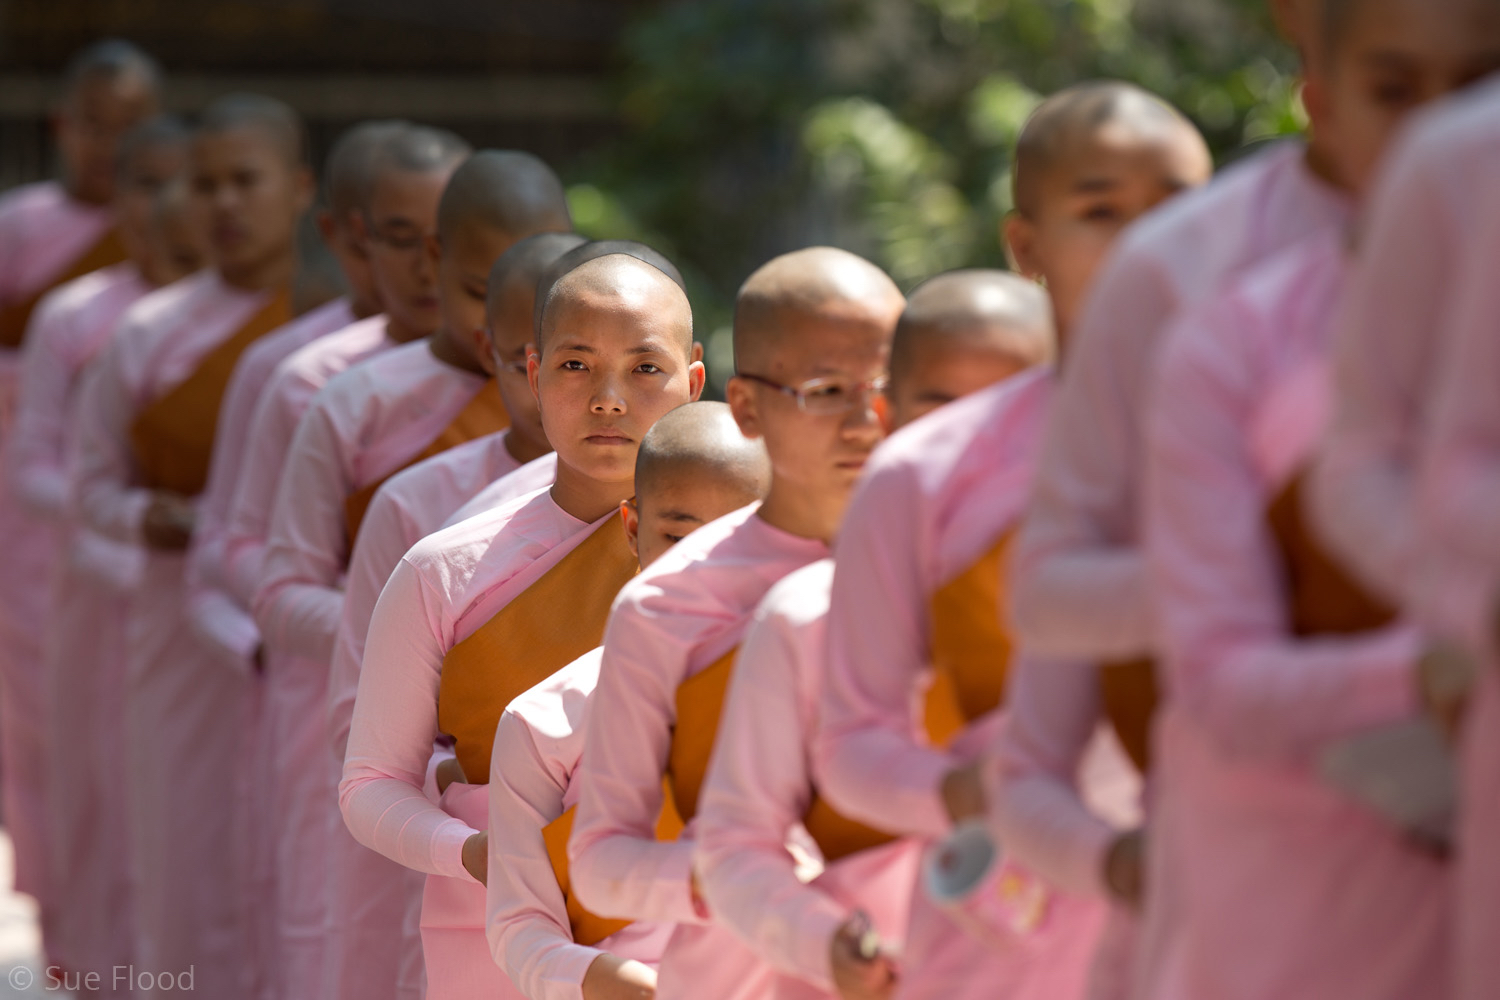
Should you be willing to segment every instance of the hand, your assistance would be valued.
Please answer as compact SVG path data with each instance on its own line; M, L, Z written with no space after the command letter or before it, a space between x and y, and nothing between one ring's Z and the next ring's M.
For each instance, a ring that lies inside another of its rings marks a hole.
M470 836L465 842L462 849L462 862L464 867L472 877L482 884L487 884L488 836L487 832L480 832Z
M657 972L639 961L623 959L611 954L605 953L598 956L589 966L581 985L583 1000L651 1000L656 994Z
M950 771L942 779L940 791L950 819L955 824L967 819L984 817L987 809L980 762L976 762Z
M1435 721L1450 742L1456 740L1478 668L1473 658L1466 650L1446 641L1436 641L1426 648L1418 661L1417 679L1421 701L1426 711Z
M468 783L466 775L457 758L446 758L437 765L434 776L439 794L443 794L453 783Z
M159 551L181 551L186 549L191 541L196 519L196 511L191 501L177 494L165 491L155 491L142 519L142 534L144 542L149 548Z
M1104 862L1104 881L1110 893L1116 900L1136 909L1140 908L1143 898L1145 879L1144 850L1145 844L1143 831L1138 829L1120 835L1109 845Z
M863 912L856 911L834 934L830 947L831 967L835 990L843 1000L885 1000L892 995L897 978L894 964L881 950L880 940L869 919Z

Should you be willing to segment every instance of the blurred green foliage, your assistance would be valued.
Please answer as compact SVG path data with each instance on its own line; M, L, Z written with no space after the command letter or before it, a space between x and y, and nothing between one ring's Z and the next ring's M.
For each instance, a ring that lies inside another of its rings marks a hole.
M648 10L625 34L617 98L626 133L609 150L581 166L586 182L570 189L580 229L594 236L632 236L656 245L684 267L715 382L728 376L727 331L733 292L752 268L778 252L812 243L831 243L865 254L885 266L904 288L952 266L1004 266L997 226L1010 205L1009 162L1016 134L1039 97L1077 81L1108 76L1138 83L1172 101L1198 123L1222 163L1248 143L1296 130L1302 125L1295 89L1294 54L1275 38L1265 0L676 0Z

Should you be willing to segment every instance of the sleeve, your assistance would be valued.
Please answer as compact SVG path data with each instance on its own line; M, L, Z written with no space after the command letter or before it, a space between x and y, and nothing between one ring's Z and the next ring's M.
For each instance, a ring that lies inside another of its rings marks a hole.
M1357 636L1296 639L1289 634L1278 557L1265 517L1265 488L1251 460L1247 430L1257 393L1252 364L1235 345L1246 341L1254 322L1230 299L1194 316L1167 347L1150 414L1146 503L1148 558L1161 613L1171 694L1228 755L1272 763L1302 763L1329 741L1415 712L1414 662L1420 648L1411 628L1399 625Z
M1102 880L1104 858L1116 832L1088 808L1078 784L1080 763L1102 717L1096 667L1090 663L1021 657L1011 677L1006 698L1007 710L985 772L990 822L1007 850L1057 888L1079 895L1103 896L1106 891Z
M486 930L492 956L529 1000L582 1000L581 984L590 965L603 951L574 943L565 903L545 845L542 829L563 814L568 775L550 766L531 727L512 709L502 715L494 742L490 790L490 824Z
M675 712L675 692L666 678L683 675L669 666L684 661L686 653L632 601L628 584L607 625L597 702L610 710L589 713L583 757L576 779L581 785L569 853L572 884L582 903L601 917L695 924L706 922L692 901L692 844L686 835L674 842L658 842L655 835Z
M23 345L17 411L6 451L7 473L15 496L37 517L60 518L69 502L70 486L67 464L67 426L70 391L80 373L66 355L65 348L69 312L57 309L55 297L43 302L34 316Z
M1102 270L1082 312L1049 413L1031 500L1020 534L1015 560L1011 614L1022 643L1031 651L1044 656L1113 660L1137 657L1151 648L1154 628L1138 543L1138 499L1144 391L1158 337L1179 304L1153 258L1135 243L1124 243Z
M262 581L251 608L269 647L325 663L331 661L344 595L337 584L344 569L348 542L344 516L344 501L350 490L340 438L326 409L314 402L298 425L278 487L265 553Z
M437 710L442 660L439 601L408 562L400 563L378 602L371 624L371 639L361 676L339 792L345 822L356 841L404 866L427 873L474 881L462 864L462 846L477 830L433 804L423 790L438 731Z
M951 825L940 792L941 780L957 761L918 735L916 704L921 680L929 669L923 613L920 554L928 540L911 535L911 526L920 523L918 494L903 466L890 466L869 477L852 502L835 545L835 566L829 617L827 685L821 700L821 727L813 745L813 763L819 786L835 808L850 817L891 834L944 837Z
M77 496L81 516L96 532L119 541L141 544L141 528L144 514L151 501L151 492L136 485L139 475L128 434L139 405L126 381L125 354L139 346L131 344L131 328L127 327L118 334L86 377L81 394Z
M758 617L747 633L737 657L700 808L695 840L702 888L714 916L775 968L831 993L830 941L848 915L844 907L815 887L798 881L793 858L786 847L788 834L805 812L812 798L806 737L812 730L816 709L799 698L798 648L773 620Z
M1455 266L1450 249L1454 229L1436 177L1430 177L1421 160L1402 156L1382 178L1378 191L1369 201L1371 208L1346 292L1334 348L1336 402L1333 423L1314 473L1312 492L1319 530L1341 557L1379 592L1400 603L1411 598L1409 582L1418 578L1415 500L1416 465L1431 365L1433 330L1445 330Z
M377 493L365 517L351 557L331 666L328 695L328 721L334 754L342 761L347 746L354 703L357 695L367 634L376 604L393 571L409 548L408 541L417 533L387 492L382 490Z

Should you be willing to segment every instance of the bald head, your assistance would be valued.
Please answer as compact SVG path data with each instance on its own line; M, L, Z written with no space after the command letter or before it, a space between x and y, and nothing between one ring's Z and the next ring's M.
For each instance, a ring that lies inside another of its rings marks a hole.
M537 285L534 318L534 326L539 344L545 311L557 283L573 271L591 262L607 256L620 255L633 258L655 268L677 285L686 296L686 285L679 270L662 254L643 243L631 240L605 240L584 242L572 248L556 260L542 275Z
M562 183L548 165L533 155L517 151L482 150L468 158L452 176L444 192L439 208L437 225L440 238L447 238L463 226L478 225L508 234L513 241L543 232L568 232L573 226Z
M682 477L694 480L713 479L744 494L746 503L764 496L770 485L771 472L769 459L762 442L744 437L726 403L699 401L685 404L669 412L654 424L642 441L637 455L635 485L638 497L645 498L660 488L667 480Z
M211 135L245 129L255 130L271 143L291 166L300 167L305 164L307 144L304 125L300 117L291 107L276 99L256 94L233 94L214 101L201 115L198 126L199 135Z
M449 170L471 157L472 149L467 142L451 131L407 122L394 122L380 134L371 151L371 171L374 175L391 169L413 173L425 173Z
M323 181L323 199L329 210L342 218L367 209L372 189L377 151L384 142L405 126L403 122L388 120L363 122L345 130L330 149L325 165Z
M127 132L121 140L117 154L119 171L123 176L130 172L138 156L168 150L184 155L190 138L189 130L181 120L172 115L159 115L148 119Z
M488 280L486 310L492 337L496 337L503 331L530 340L534 333L535 299L539 284L550 269L566 254L587 242L585 238L575 233L541 233L518 242L498 258L492 267ZM503 317L508 321L503 324L497 321Z
M895 283L878 267L853 253L830 247L813 247L778 256L755 271L742 286L736 298L733 335L736 370L743 372L758 372L765 368L789 330L789 317L833 325L873 324L890 330L905 302Z
M161 67L148 53L124 39L105 39L90 45L76 53L69 61L64 71L65 91L71 94L85 84L100 80L109 81L131 78L145 86L155 98L159 97L162 79Z
M1052 361L1057 346L1046 293L1037 285L1009 272L976 269L950 272L931 278L913 291L898 323L892 347L892 380L895 384L912 366L918 353L929 350L956 349L987 349L1023 368Z
M1036 217L1041 200L1043 180L1061 160L1084 149L1109 125L1124 129L1139 138L1152 138L1167 142L1188 142L1202 148L1206 160L1206 147L1193 124L1174 107L1147 91L1127 83L1106 80L1083 83L1065 89L1045 99L1031 114L1018 137L1013 174L1013 193L1016 210L1029 217Z
M564 304L584 306L589 309L636 313L650 326L672 338L681 348L685 358L691 358L693 333L691 305L674 267L672 275L634 254L623 252L596 254L597 246L585 244L564 255L543 279L541 284L548 286L544 298L539 285L536 333L537 348L544 354L553 329L556 314L562 311Z

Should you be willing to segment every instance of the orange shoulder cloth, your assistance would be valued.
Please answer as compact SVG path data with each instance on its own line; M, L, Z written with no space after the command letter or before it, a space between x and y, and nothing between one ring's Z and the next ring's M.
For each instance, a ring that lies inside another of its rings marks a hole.
M94 271L124 261L127 257L124 246L114 228L110 227L91 245L54 277L42 283L41 287L23 298L0 305L0 347L15 348L22 344L32 314L42 298L51 290Z

